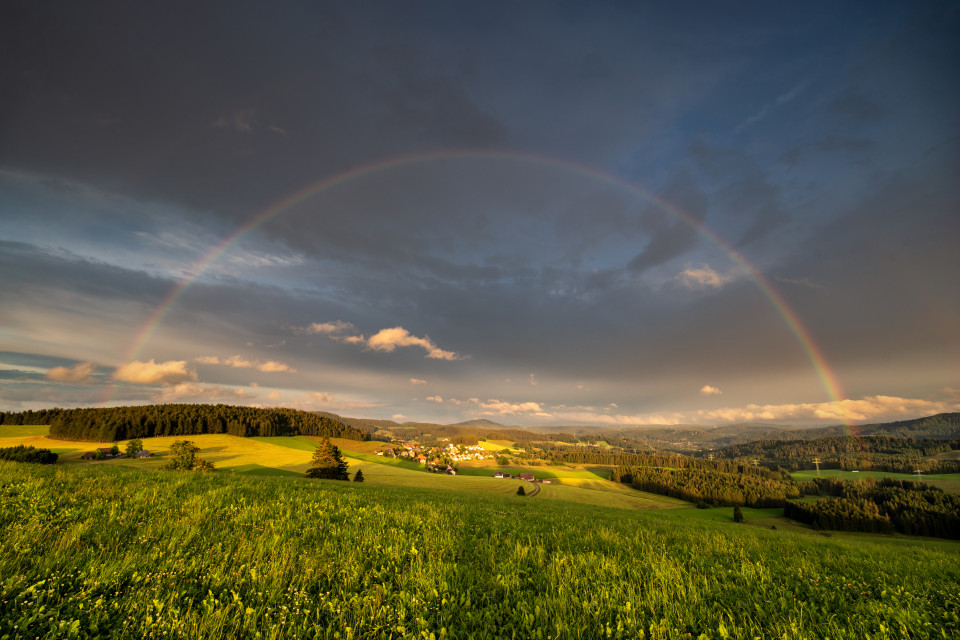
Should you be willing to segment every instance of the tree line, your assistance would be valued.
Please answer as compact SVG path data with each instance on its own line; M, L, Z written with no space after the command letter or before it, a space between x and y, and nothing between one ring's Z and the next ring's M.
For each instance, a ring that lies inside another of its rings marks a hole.
M39 449L32 446L17 445L13 447L0 448L0 460L4 460L16 462L26 462L44 464L55 464L58 458L58 454L48 449Z
M949 494L929 484L888 478L876 481L871 478L855 482L817 478L814 482L820 491L830 496L814 502L787 502L783 510L786 517L808 524L814 528L882 533L898 532L906 534L960 539L960 495Z
M104 408L60 409L0 413L0 424L49 424L51 437L68 440L83 440L107 442L137 438L223 433L242 437L259 436L290 436L299 435L331 437L358 440L368 440L368 434L323 415L294 409L278 408L266 409L226 405L186 404L166 404Z

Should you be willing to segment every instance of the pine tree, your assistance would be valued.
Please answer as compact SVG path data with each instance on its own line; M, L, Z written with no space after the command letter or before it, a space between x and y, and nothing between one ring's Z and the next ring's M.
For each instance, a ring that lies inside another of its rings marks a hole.
M521 485L522 486L518 486L517 493L516 495L521 496L525 496L526 494L523 486Z
M353 481L356 482L364 482L364 477L362 473L362 470L358 470L355 475Z
M350 480L347 471L348 466L342 457L341 451L325 437L315 450L310 468L306 471L306 477L323 479Z
M733 510L733 516L734 522L739 523L744 522L744 517L742 512L739 506L735 506Z

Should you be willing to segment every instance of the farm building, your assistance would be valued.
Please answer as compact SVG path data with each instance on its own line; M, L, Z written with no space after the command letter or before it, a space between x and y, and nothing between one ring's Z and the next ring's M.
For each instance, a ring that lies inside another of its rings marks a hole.
M534 482L535 478L534 474L529 472L522 472L517 475L517 478L530 482Z
M102 452L102 455L107 458L111 458L116 457L120 455L119 453L115 456L112 452L112 447L100 447L92 451L86 452L80 458L88 460L97 458L98 452Z

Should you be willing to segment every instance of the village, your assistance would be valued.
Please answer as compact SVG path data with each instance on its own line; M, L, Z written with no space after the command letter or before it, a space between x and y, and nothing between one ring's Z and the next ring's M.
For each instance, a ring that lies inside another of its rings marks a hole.
M496 458L496 454L478 445L466 445L449 443L444 446L432 447L412 443L396 442L383 450L375 452L377 456L389 457L413 461L425 465L427 472L457 475L455 463L461 461L492 460ZM524 472L513 475L512 473L498 470L492 476L496 478L515 478L526 481L550 484L550 480L536 479L533 473Z
M449 442L446 446L434 447L425 446L409 443L397 442L381 451L377 451L375 455L409 460L426 465L427 471L452 475L456 475L455 462L489 459L493 459L494 455L479 445L456 445Z

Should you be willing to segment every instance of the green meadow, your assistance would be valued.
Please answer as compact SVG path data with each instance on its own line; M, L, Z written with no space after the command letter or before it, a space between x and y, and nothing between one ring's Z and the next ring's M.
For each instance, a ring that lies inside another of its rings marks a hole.
M878 480L885 477L890 477L903 480L919 481L936 486L948 492L960 493L960 474L923 474L919 477L915 474L910 474L876 471L848 471L832 469L819 471L819 477L837 478L854 481L868 477ZM816 469L791 473L791 477L797 480L808 481L818 476Z
M541 638L952 638L960 634L960 545L949 542L898 544L870 537L827 537L808 532L746 526L700 517L681 517L709 510L635 511L557 500L420 488L223 473L155 472L115 464L38 466L1 463L0 478L0 638Z
M382 443L336 439L353 474L362 469L363 484L303 479L318 438L308 437L243 438L221 434L189 436L218 470L207 474L162 470L175 436L143 440L155 458L84 461L80 456L98 444L49 439L45 427L0 427L0 447L24 444L64 451L55 467L0 462L0 638L474 638L948 638L960 636L960 543L910 536L819 532L784 518L782 509L743 509L745 524L734 524L731 508L696 509L684 501L642 492L608 480L609 469L601 466L498 467L487 461L461 465L459 476L428 473L417 463L374 455ZM533 488L528 482L492 477L497 469L548 478L534 497L517 497L517 487ZM956 476L923 478L960 487Z

